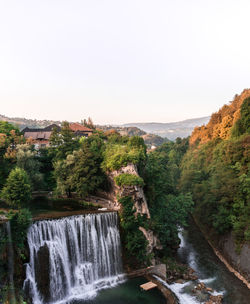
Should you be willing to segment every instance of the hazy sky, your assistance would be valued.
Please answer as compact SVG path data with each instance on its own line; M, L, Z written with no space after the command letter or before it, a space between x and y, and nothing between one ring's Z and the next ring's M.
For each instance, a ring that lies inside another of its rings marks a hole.
M95 123L156 122L167 122L209 115L244 89L250 87L250 0L92 0L0 0L0 113L5 115L40 119L79 120L91 116Z

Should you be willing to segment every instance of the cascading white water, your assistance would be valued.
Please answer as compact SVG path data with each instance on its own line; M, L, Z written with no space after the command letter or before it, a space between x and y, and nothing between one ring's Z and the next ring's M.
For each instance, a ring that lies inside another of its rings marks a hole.
M62 303L75 299L93 297L99 289L106 288L114 285L123 279L122 271L121 250L117 213L111 212L107 213L91 214L68 217L56 220L47 220L35 222L29 229L27 235L30 252L30 261L26 269L26 279L24 283L24 290L30 297L34 304L45 303Z

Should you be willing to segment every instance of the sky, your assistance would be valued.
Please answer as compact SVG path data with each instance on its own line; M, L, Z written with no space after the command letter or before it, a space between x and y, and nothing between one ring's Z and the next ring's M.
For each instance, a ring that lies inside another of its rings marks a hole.
M134 122L169 122L192 118L207 116L216 111L224 104L232 100L235 94L240 94L244 88L250 88L250 17L250 0L88 0L0 0L0 114L12 117L77 121L90 116L97 124L116 124Z

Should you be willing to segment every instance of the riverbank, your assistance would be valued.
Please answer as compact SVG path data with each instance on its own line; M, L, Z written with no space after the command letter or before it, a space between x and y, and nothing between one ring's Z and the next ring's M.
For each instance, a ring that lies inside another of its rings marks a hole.
M184 282L181 284L174 283L169 285L172 291L181 299L180 303L186 304L187 303L193 304L202 303L209 301L208 295L202 287L204 282L206 288L212 289L211 295L215 296L222 295L223 297L223 304L249 304L250 292L246 285L241 281L232 273L228 270L224 263L216 256L212 248L207 241L199 228L192 219L191 220L187 229L183 229L178 233L181 240L181 243L177 253L178 260L182 263L186 264L195 270L195 273L200 280L191 282Z
M216 255L227 268L227 269L232 273L248 287L249 290L250 288L250 281L246 278L234 267L231 264L225 257L221 251L221 249L218 249L219 245L219 241L218 237L213 237L213 234L208 232L199 222L197 219L198 218L193 217L193 219L201 231L204 237L213 250Z

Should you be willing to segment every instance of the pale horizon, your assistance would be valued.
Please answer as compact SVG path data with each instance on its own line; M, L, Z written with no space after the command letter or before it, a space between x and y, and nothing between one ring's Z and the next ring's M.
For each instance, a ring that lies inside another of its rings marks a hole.
M80 121L90 116L96 124L121 124L135 122L158 122L165 123L209 116L223 105L233 100L234 96L250 86L250 40L248 39L250 2L246 0L210 1L190 0L167 1L161 0L129 0L125 2L114 0L101 1L97 0L46 0L42 1L30 0L9 0L0 2L0 114L10 117L23 117L28 119Z

